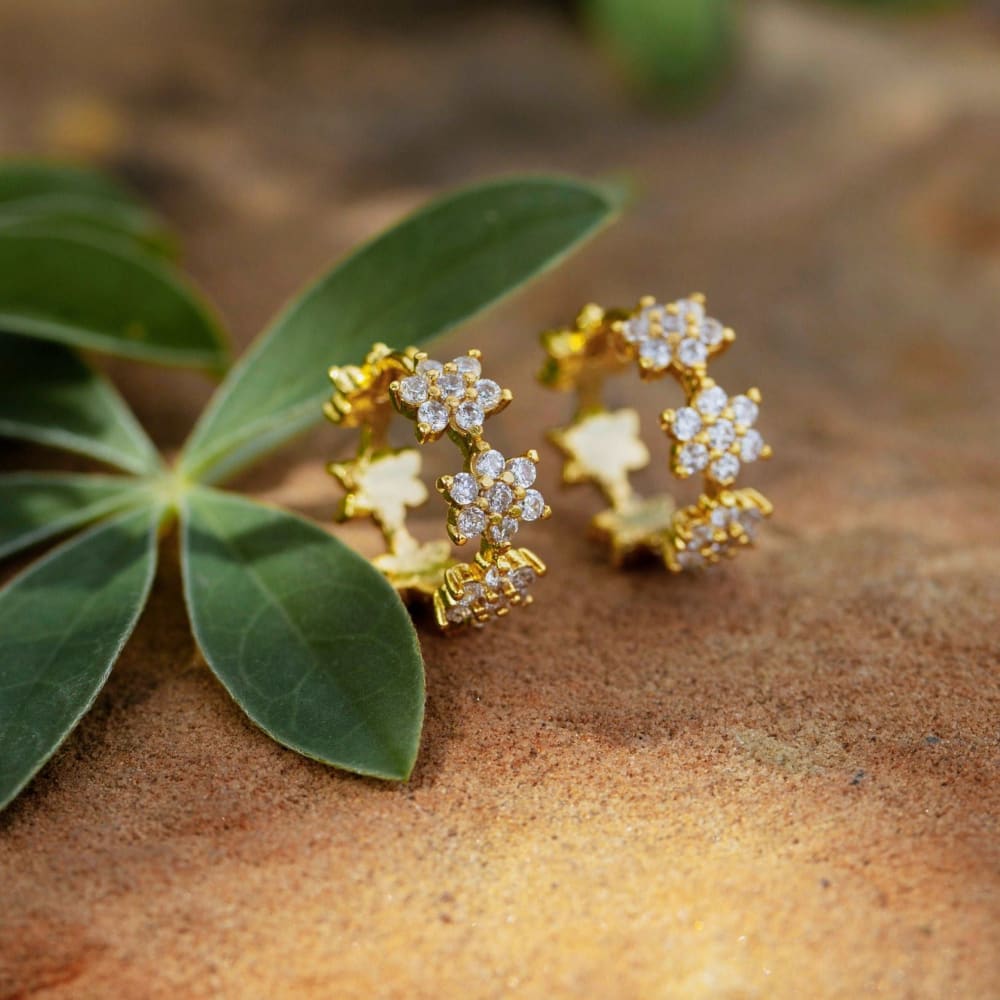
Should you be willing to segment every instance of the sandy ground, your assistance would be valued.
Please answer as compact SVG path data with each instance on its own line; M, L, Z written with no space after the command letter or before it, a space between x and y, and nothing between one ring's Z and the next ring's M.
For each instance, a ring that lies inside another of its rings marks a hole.
M996 997L1000 980L1000 839L997 828L1000 623L996 374L1000 367L1000 58L991 25L970 17L900 23L762 2L746 17L747 47L724 96L700 115L673 121L633 107L587 46L555 16L520 8L416 19L402 31L351 27L316 4L10 1L0 4L0 32L8 41L0 67L0 151L84 152L134 181L182 231L191 267L246 343L287 295L334 257L435 192L489 174L530 168L632 174L643 194L628 218L541 285L449 339L449 347L481 346L519 401L497 428L497 447L528 447L565 416L566 400L533 387L537 330L570 317L585 297L613 304L700 288L741 338L718 371L730 385L760 384L766 396L761 421L777 457L753 476L778 509L761 549L700 580L611 570L583 534L597 501L585 490L558 492L556 455L546 451L541 479L558 512L533 538L552 568L529 615L458 643L423 634L428 677L427 729L413 781L398 787L339 774L274 745L239 713L197 655L183 611L173 538L166 539L154 598L96 707L25 794L0 819L0 998L317 997ZM332 430L319 430L246 478L243 488L327 520L336 498L321 463L346 445ZM201 377L113 362L110 369L161 446L175 450L211 388ZM652 433L656 411L677 401L664 383L634 395ZM34 450L6 447L5 466L65 463ZM666 483L662 446L646 483Z

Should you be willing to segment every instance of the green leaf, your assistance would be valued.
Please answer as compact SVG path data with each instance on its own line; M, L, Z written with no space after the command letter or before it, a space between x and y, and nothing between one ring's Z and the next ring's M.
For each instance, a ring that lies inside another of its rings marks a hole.
M125 252L118 245L75 236L0 229L0 329L157 363L217 369L225 366L226 353L220 328L202 300L169 269L152 259Z
M0 435L24 439L90 456L119 468L139 474L151 473L163 468L157 451L125 403L107 380L95 373L70 350L60 345L0 333Z
M0 475L0 559L39 542L99 519L124 507L148 501L150 494L147 484L125 477L62 474L57 473L15 473Z
M143 608L155 569L159 511L149 507L107 521L60 547L18 576L0 592L0 809L11 801L51 756L96 698Z
M436 201L360 249L293 301L230 373L199 422L181 460L181 469L191 478L217 482L258 455L316 422L329 389L327 370L331 364L359 363L376 340L400 347L422 343L460 323L558 261L617 214L620 200L614 191L569 179L537 177L501 180L468 189Z
M104 198L75 194L48 194L0 203L0 232L26 231L60 235L77 235L81 238L101 241L118 240L128 250L170 257L175 254L175 245L160 220L150 212L141 207Z
M229 494L197 487L187 495L182 510L182 551L185 594L195 636L209 665L249 717L277 741L314 759L362 774L398 780L408 778L417 753L422 722L424 684L420 652L408 613L387 581L366 560L311 523L290 514Z
M103 173L82 167L66 164L38 161L12 161L0 165L0 207L15 201L51 195L72 195L137 206L138 202L132 195Z

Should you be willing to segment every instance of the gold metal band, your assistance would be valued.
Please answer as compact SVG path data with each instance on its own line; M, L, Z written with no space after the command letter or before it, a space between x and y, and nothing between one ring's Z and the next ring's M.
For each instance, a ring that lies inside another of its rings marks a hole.
M507 615L511 608L532 603L530 584L546 571L543 562L527 548L512 548L512 540L522 524L549 517L552 512L533 485L538 454L532 450L508 460L484 439L485 420L503 411L513 399L511 392L482 376L481 355L475 349L443 365L412 347L400 352L376 343L361 366L331 367L329 374L335 391L323 411L336 426L361 429L358 451L352 461L330 463L328 469L346 491L337 514L338 519L371 518L381 529L388 550L372 560L406 601L431 598L439 627L451 631ZM429 493L420 478L421 456L416 448L391 448L387 433L395 411L414 422L418 442L423 445L448 435L463 455L462 471L438 479L436 489L449 503L447 526L449 539L421 544L406 527L406 509L424 504ZM453 559L451 544L462 545L479 537L480 550L470 563Z
M593 482L611 505L592 520L592 531L609 546L617 565L643 553L653 553L672 571L706 567L752 543L760 521L772 513L772 504L755 489L734 487L743 465L770 457L771 450L755 427L761 396L756 387L731 397L707 375L707 364L734 343L734 332L706 314L704 295L696 294L665 305L647 296L632 310L605 310L594 304L584 307L572 327L548 331L541 336L547 359L539 377L546 387L577 393L576 411L570 424L549 434L564 455L563 481L567 483ZM630 474L648 465L651 456L639 433L639 414L631 408L608 411L603 401L604 380L635 365L644 380L657 380L669 374L676 378L687 396L684 408L662 410L659 424L672 440L671 473L680 480L702 473L703 491L695 503L677 510L670 496L641 497L631 485Z

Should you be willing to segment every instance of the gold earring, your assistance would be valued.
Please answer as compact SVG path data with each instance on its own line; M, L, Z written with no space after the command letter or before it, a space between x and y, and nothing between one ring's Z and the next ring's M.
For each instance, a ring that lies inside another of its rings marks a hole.
M707 567L753 543L760 521L772 514L772 505L758 490L734 485L744 465L772 456L756 426L761 396L756 387L731 397L707 375L707 364L735 341L734 332L706 314L704 295L696 294L665 305L645 296L634 310L605 310L594 304L584 307L571 328L550 330L541 337L548 358L538 378L547 387L576 392L576 409L570 425L551 432L549 436L564 455L563 481L568 484L594 482L611 505L592 520L592 532L609 546L616 566L642 553L653 553L673 572ZM668 374L676 378L685 393L685 406L660 412L660 425L672 441L670 465L673 475L681 480L702 473L703 491L695 503L678 509L670 496L643 497L636 493L628 476L647 465L651 456L639 433L639 414L631 408L608 411L601 398L605 379L635 365L642 380L657 380Z
M328 470L345 489L337 519L371 518L381 529L388 550L372 560L406 601L431 598L438 626L449 632L507 615L512 607L531 604L530 584L547 569L529 548L512 548L512 540L522 524L550 517L551 510L534 486L538 454L533 449L508 460L484 439L484 421L506 409L513 394L482 375L481 354L474 349L444 365L412 347L400 352L376 343L361 366L333 367L328 371L335 390L323 411L336 426L361 429L359 448L351 462L329 463ZM415 422L416 438L421 445L448 435L463 453L463 470L437 480L437 490L449 503L447 530L449 538L421 545L406 528L406 509L424 504L429 493L420 478L421 454L414 448L393 449L388 443L388 430L394 411ZM481 547L471 563L453 559L450 544L463 545L477 537Z

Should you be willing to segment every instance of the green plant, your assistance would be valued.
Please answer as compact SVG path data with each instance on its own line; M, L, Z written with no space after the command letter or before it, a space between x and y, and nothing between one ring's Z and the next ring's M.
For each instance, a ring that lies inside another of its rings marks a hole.
M416 758L423 712L423 669L416 635L403 605L377 570L325 531L294 514L218 489L225 479L320 419L328 365L359 362L374 340L417 345L453 327L558 261L612 218L620 204L615 191L565 178L527 177L495 181L437 200L355 252L295 299L228 372L172 468L167 466L112 385L73 351L81 346L154 362L226 369L226 343L215 316L168 261L172 244L155 216L102 176L73 169L26 164L0 168L0 433L88 455L123 474L12 473L0 476L0 555L8 555L81 526L94 525L30 566L0 591L0 808L20 792L92 704L143 608L155 570L159 536L179 517L185 596L195 636L210 668L253 721L285 746L332 765L381 778L406 779Z

